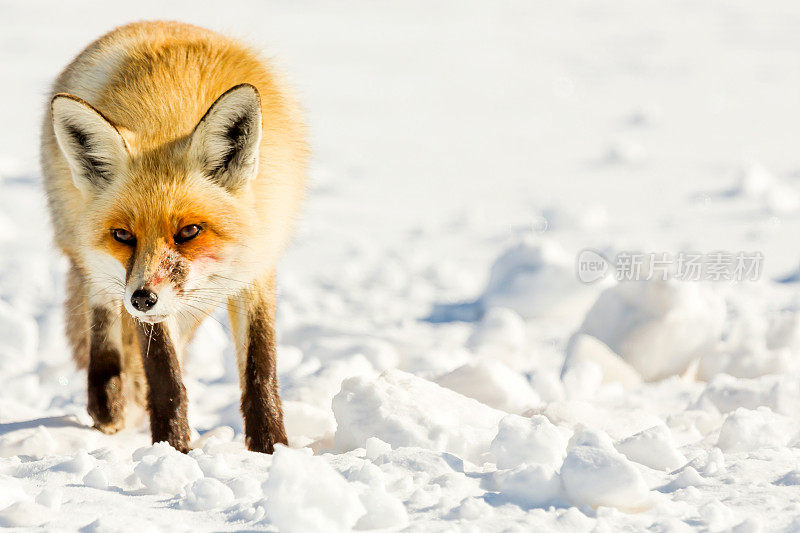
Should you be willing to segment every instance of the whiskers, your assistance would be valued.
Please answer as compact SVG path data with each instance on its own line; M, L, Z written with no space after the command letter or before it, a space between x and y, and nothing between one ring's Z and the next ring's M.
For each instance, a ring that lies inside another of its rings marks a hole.
M206 286L180 290L177 298L180 308L178 312L178 316L198 323L209 317L221 325L226 331L230 332L230 328L216 318L213 313L218 308L226 303L228 307L242 313L247 312L247 307L244 302L239 299L238 295L252 286L253 282L247 282L218 274L214 274L205 281Z
M93 275L81 277L86 286L85 298L80 298L76 305L64 309L66 314L82 313L88 326L79 334L88 335L95 327L93 312L93 306L91 302L104 301L103 307L113 307L118 301L121 305L125 289L124 281L109 274L98 273ZM107 338L110 331L120 322L121 314L117 312L111 312L111 319L107 325L105 334Z
M145 360L149 357L149 352L152 340L153 333L155 326L155 324L150 324L150 329L146 351L144 358Z

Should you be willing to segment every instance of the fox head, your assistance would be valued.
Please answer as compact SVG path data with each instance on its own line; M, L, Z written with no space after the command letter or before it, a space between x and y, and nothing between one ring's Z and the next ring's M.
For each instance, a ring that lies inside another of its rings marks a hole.
M81 236L90 283L116 298L121 298L125 308L133 317L145 322L155 323L183 313L190 317L199 315L246 284L249 263L247 242L259 230L247 194L250 182L257 175L262 128L261 102L258 92L252 85L244 84L230 89L216 100L188 135L153 148L133 149L122 132L99 111L78 97L66 94L56 94L51 103L53 127L58 144L70 168L74 184L83 193L85 221Z

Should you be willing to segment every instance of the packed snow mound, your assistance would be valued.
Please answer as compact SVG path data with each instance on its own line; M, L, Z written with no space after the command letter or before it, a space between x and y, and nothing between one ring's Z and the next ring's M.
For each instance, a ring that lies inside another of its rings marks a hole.
M570 432L554 425L544 416L536 415L530 418L526 418L514 415L510 415L503 418L500 423L497 435L491 443L490 450L499 469L509 469L517 467L523 464L539 464L554 470L559 468L565 455Z
M563 493L561 477L549 466L538 464L523 464L510 470L498 471L493 477L493 482L502 496L502 501L513 503L525 509L537 508L545 508L551 505L559 504L563 499Z
M642 378L638 371L615 353L606 345L595 337L581 333L572 336L566 349L566 355L561 374L562 380L568 383L574 379L569 375L578 372L582 372L581 367L590 364L596 365L602 373L602 383L618 383L626 389L632 389L642 384Z
M234 501L235 497L232 489L217 479L213 478L203 478L197 480L186 486L180 507L195 511L206 511L228 506Z
M539 242L525 240L508 249L497 258L491 268L488 283L479 301L484 310L499 307L511 309L526 319L548 317L577 316L590 305L597 292L597 287L583 284L576 278L574 258L553 240L546 239Z
M688 460L676 447L671 431L664 425L658 425L631 436L617 443L615 447L630 460L657 470L672 471L685 464Z
M354 487L350 484L321 457L313 456L308 449L302 450L295 450L278 445L273 456L268 481L264 491L266 498L266 510L272 522L280 531L288 533L343 532L351 531L358 520L366 512Z
M573 443L561 468L561 477L566 495L574 505L607 506L633 511L647 508L651 503L648 487L638 469L623 455L614 449L607 435L585 428L573 437Z
M740 378L755 378L771 374L784 374L795 375L800 373L800 361L795 355L800 349L800 314L795 303L787 306L779 306L767 304L771 296L766 298L747 293L730 293L726 296L727 312L722 341L714 351L710 351L699 360L698 375L699 379L711 380L716 375L724 373Z
M95 467L86 474L83 478L83 482L85 486L101 490L105 490L108 488L109 484L105 471L100 467Z
M693 467L688 465L679 471L671 481L663 486L658 488L659 491L666 493L673 492L691 487L699 487L708 485L708 481L704 479L698 471Z
M800 410L800 383L794 378L783 375L769 375L751 379L736 378L726 374L719 374L709 381L695 402L694 407L700 409L713 409L724 414L734 411L740 407L753 410L763 406L774 412L788 416L795 416Z
M377 379L368 381L358 377L346 380L342 385L341 392L334 397L333 410L338 425L335 435L335 446L338 451L346 451L364 447L368 438L377 437L393 447L414 446L453 453L476 464L482 464L482 459L497 431L498 424L505 413L426 380L398 370L390 370L381 374Z
M526 346L527 337L525 323L518 313L510 309L496 307L487 310L468 339L466 344L468 348L477 354L508 362L514 362Z
M469 362L436 379L436 383L489 406L506 412L520 414L541 404L541 400L525 378L499 361L484 358Z
M354 465L342 472L343 477L353 484L366 511L357 522L355 528L359 530L366 530L403 527L408 523L408 514L401 500L387 490L387 484L391 479L390 471L393 467L391 460L391 448L378 439L373 438L368 440L368 448L372 448L373 453L367 452L367 460L358 465ZM375 454L376 441L380 442L381 453Z
M798 425L796 421L788 417L774 413L768 407L762 407L752 410L740 407L727 416L720 430L717 445L724 452L753 452L765 447L781 448L786 446L797 439L798 433Z
M578 332L593 336L604 343L627 362L648 382L684 372L694 360L714 349L720 339L725 319L725 302L712 288L700 283L655 280L620 283L605 290L587 313Z
M175 495L186 485L203 477L203 473L196 460L191 456L180 453L165 443L159 443L150 448L143 450L139 462L134 468L134 472L144 486L152 493L158 494Z

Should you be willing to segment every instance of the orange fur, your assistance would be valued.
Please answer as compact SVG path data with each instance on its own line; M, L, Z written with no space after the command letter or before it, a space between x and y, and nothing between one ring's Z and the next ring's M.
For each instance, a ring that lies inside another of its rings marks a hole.
M167 212L172 206L166 205L181 189L190 190L192 184L180 182L190 169L184 155L187 137L217 97L236 84L250 83L258 89L262 100L263 136L260 148L259 174L248 189L226 203L210 197L206 206L235 212L243 228L235 237L248 239L251 247L259 249L259 261L272 269L287 240L304 193L307 152L305 129L293 96L274 71L256 52L241 43L208 30L176 22L140 22L121 27L96 40L74 60L56 80L52 93L68 93L80 97L101 112L122 134L133 156L133 164L128 179L114 183L116 200L142 212ZM102 205L87 211L86 203L72 181L66 162L57 145L49 113L43 127L42 158L57 244L80 265L84 267L80 247L91 245L98 218L112 210L112 206ZM113 68L105 70L105 63L113 63Z
M162 283L179 264L190 265L189 272L230 280L223 299L198 295L167 323L179 354L203 317L215 306L228 300L241 367L248 347L247 317L264 315L252 310L274 307L274 272L277 261L288 240L304 195L308 152L305 128L294 96L267 61L249 46L209 30L177 22L139 22L117 28L92 43L70 63L54 82L51 97L61 95L103 117L112 127L105 130L119 137L114 158L122 153L127 160L101 190L79 189L54 127L54 110L48 107L43 126L41 157L56 244L71 260L69 302L84 315L96 307L110 311L108 343L122 354L126 371L142 381L133 320L119 315L127 298L125 282L134 277L154 286ZM231 88L247 83L256 89L261 109L261 135L257 155L257 174L238 189L221 188L200 171L203 163L191 144L196 128L214 103ZM86 332L69 331L77 360L86 364ZM195 223L203 229L195 239L181 244L174 239L179 229ZM136 236L136 247L114 240L113 229L123 229ZM90 318L68 319L68 328L84 327ZM121 427L117 421L104 425L95 420L100 428L111 432Z

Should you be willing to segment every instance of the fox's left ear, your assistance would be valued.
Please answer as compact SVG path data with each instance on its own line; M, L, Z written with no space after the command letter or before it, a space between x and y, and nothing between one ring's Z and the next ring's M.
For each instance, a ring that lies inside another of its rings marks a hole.
M190 156L204 165L204 172L213 180L230 191L235 191L255 175L258 167L259 149L262 133L262 118L260 97L257 89L252 85L244 83L229 89L215 101L197 125L191 135Z
M62 93L55 95L51 102L52 123L57 142L69 165L76 187L84 193L94 192L106 186L127 164L130 155L126 142L115 126L99 111L83 100L73 95Z

